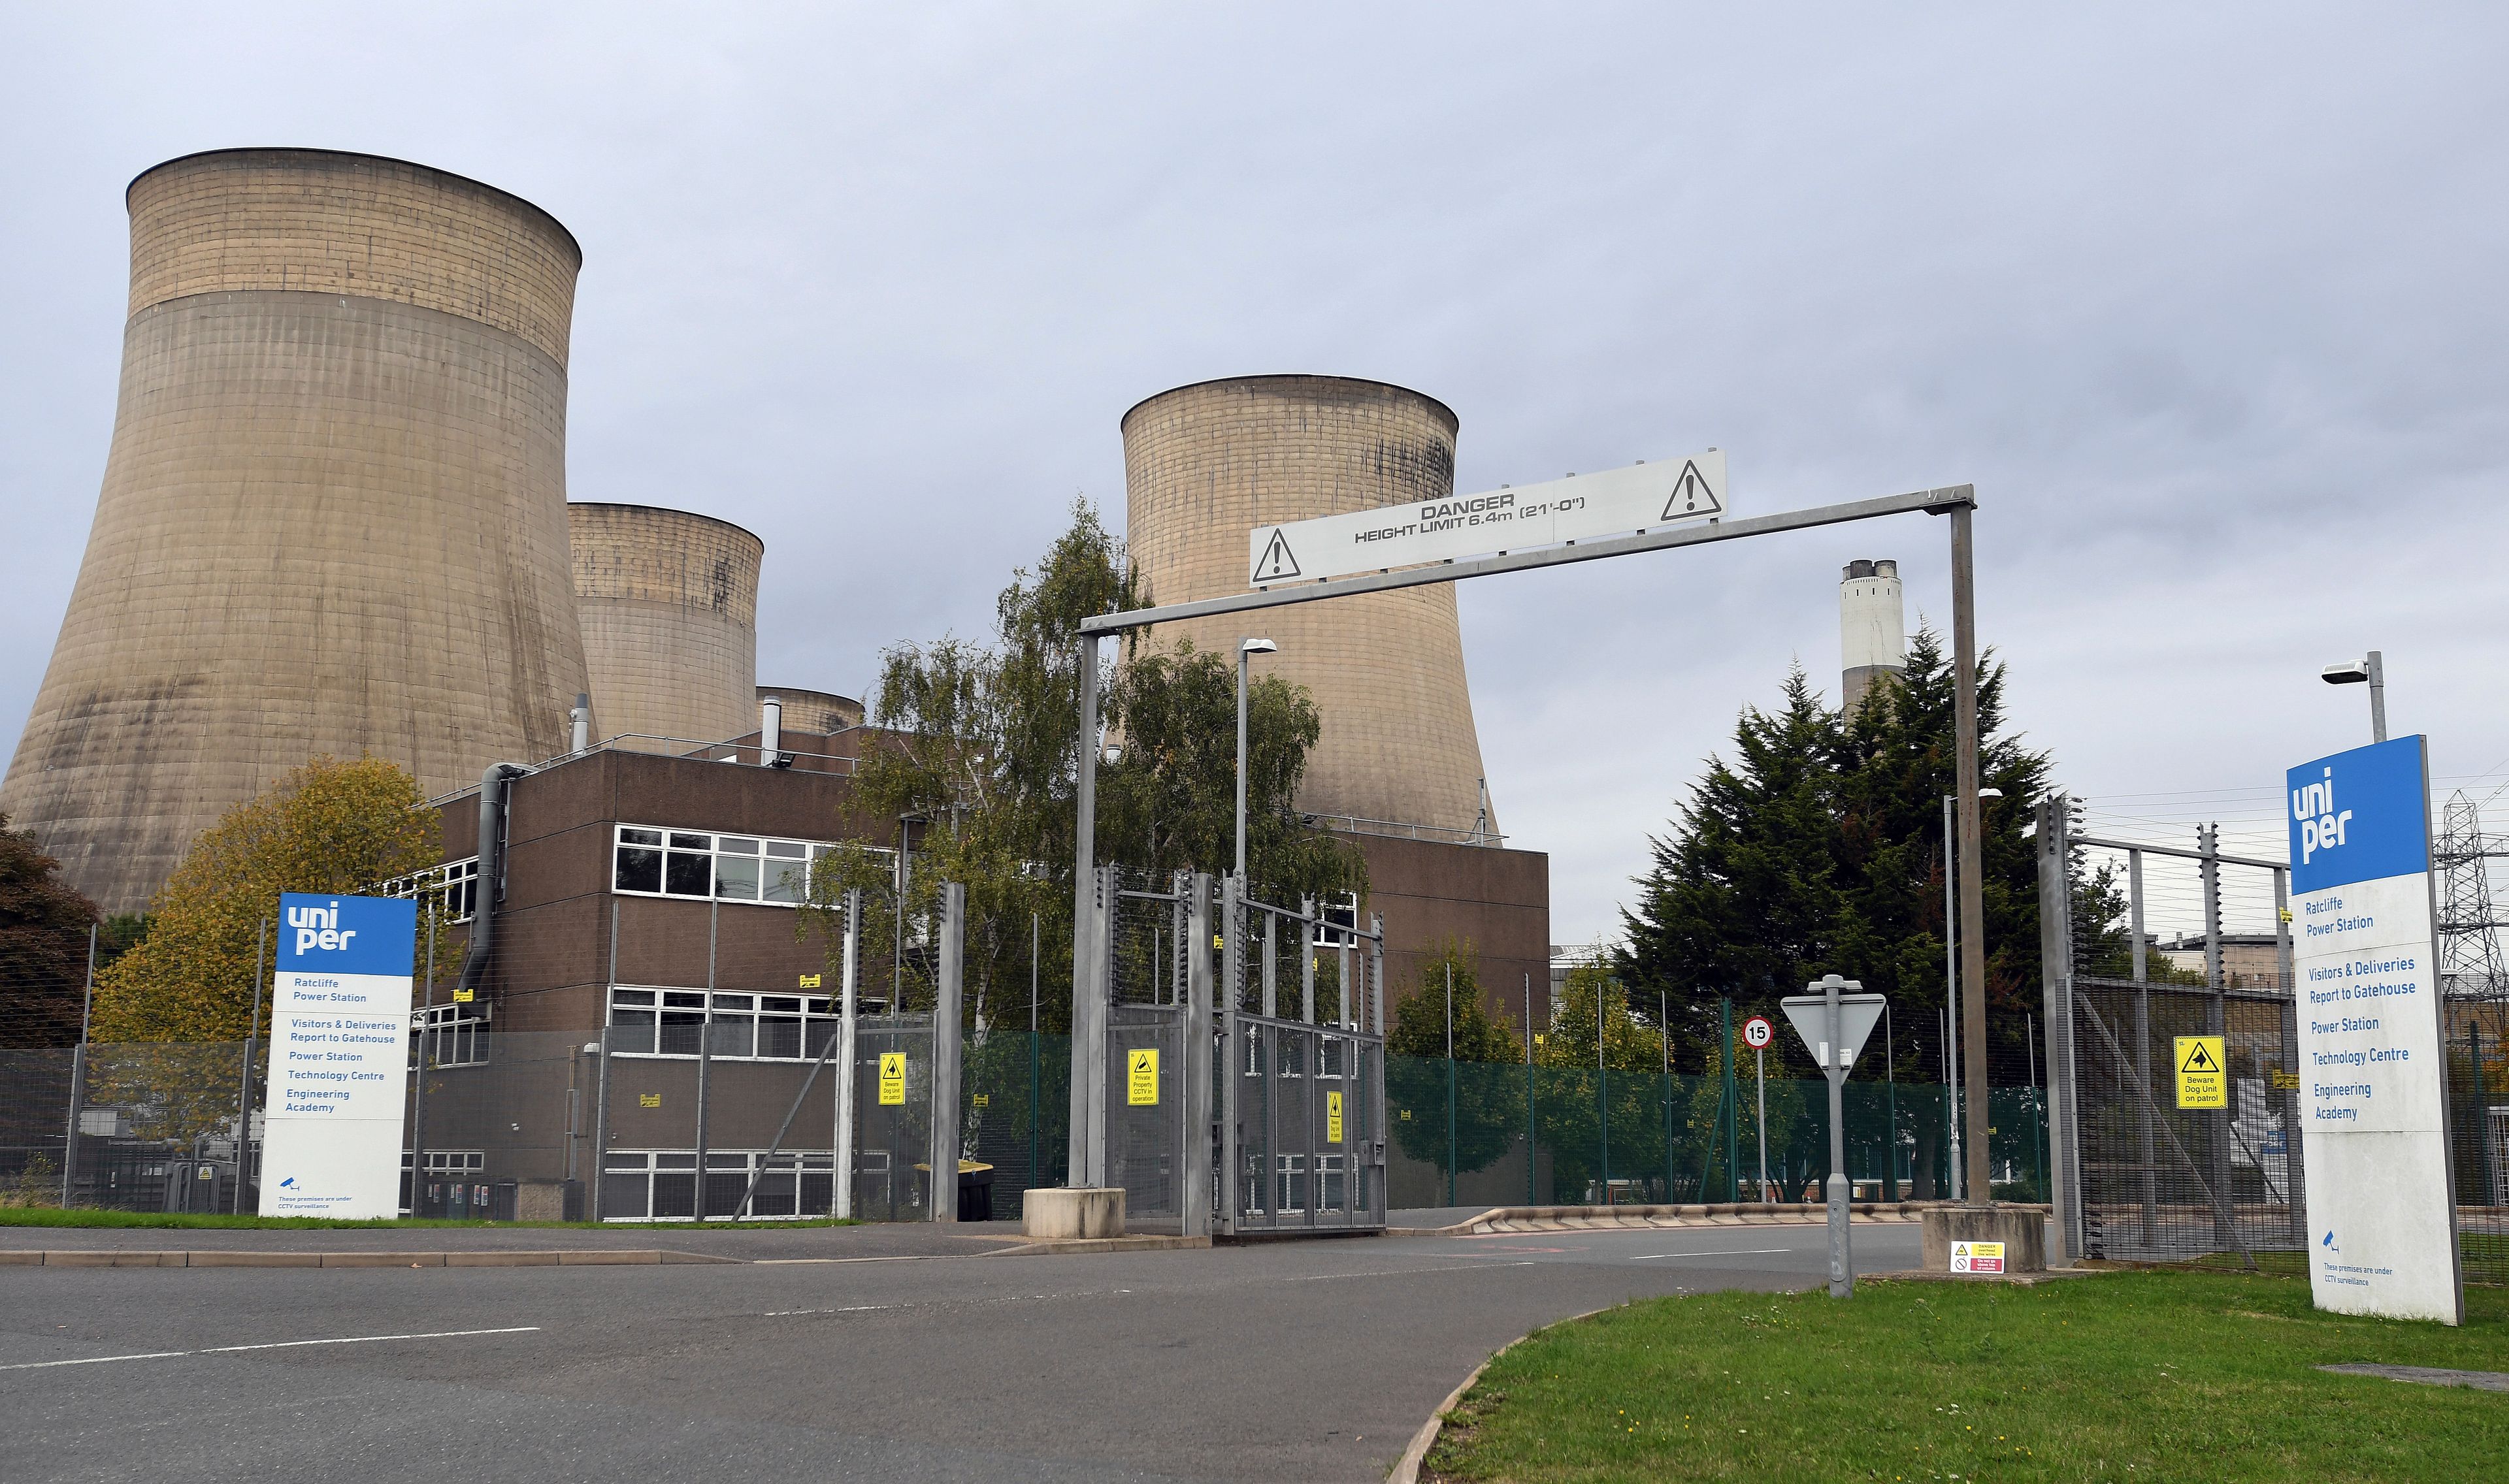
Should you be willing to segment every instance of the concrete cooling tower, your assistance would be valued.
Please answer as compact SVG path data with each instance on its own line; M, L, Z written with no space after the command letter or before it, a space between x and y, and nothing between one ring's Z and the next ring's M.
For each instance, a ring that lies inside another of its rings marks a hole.
M604 738L629 735L710 743L758 730L756 602L764 547L760 538L738 526L692 512L630 504L576 503L568 506L574 587L598 731ZM659 740L630 740L620 745L644 751L680 752L686 747Z
M1136 405L1123 419L1130 549L1158 604L1178 603L1247 591L1247 533L1254 527L1451 495L1457 420L1447 407L1415 391L1377 383L1326 376L1269 376L1206 382L1164 392ZM1477 828L1483 775L1462 654L1454 588L1442 584L1158 627L1152 642L1169 647L1182 639L1230 657L1244 636L1271 637L1280 652L1254 660L1257 672L1282 675L1309 688L1325 723L1299 800L1307 811L1463 833Z
M564 471L569 333L580 250L564 226L527 202L466 178L404 162L317 150L242 149L188 156L145 171L129 187L132 274L117 416L92 533L56 649L0 796L0 806L62 861L66 877L112 911L140 909L201 828L314 754L375 755L409 766L431 794L474 782L484 762L562 753L584 668L568 576Z
M760 686L757 691L758 700L778 699L782 706L782 725L787 732L835 733L865 723L864 702L832 693L815 690Z
M1840 591L1842 660L1842 709L1856 708L1878 676L1904 674L1906 649L1902 584L1894 559L1855 560L1844 568Z

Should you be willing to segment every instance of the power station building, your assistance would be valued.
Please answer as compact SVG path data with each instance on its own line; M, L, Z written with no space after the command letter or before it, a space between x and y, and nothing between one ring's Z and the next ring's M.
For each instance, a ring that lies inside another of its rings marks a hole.
M1905 673L1906 640L1903 592L1895 559L1857 560L1846 565L1840 587L1842 680L1842 709L1858 707L1878 676Z
M52 659L0 794L0 808L61 861L65 877L112 911L140 909L201 828L312 756L374 754L403 763L434 794L474 779L483 758L543 758L565 749L568 707L588 686L568 565L565 471L569 334L580 249L563 225L526 201L450 172L370 156L300 149L243 149L186 156L143 172L130 185L131 284L117 417L91 536Z

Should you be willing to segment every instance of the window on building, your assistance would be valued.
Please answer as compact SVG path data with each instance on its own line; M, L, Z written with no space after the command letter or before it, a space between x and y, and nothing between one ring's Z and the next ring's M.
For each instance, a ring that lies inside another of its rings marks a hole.
M713 996L712 1034L707 1046L709 1056L736 1059L794 1060L816 1059L839 1030L837 1008L832 997L717 991ZM620 985L611 991L610 1051L618 1056L696 1057L708 1023L706 991Z
M793 906L807 900L810 867L832 847L825 842L680 831L623 824L618 827L614 866L614 889L619 893Z
M380 895L418 900L423 909L431 899L437 903L443 923L468 922L474 912L477 901L479 862L475 857L447 863L385 882L380 889Z
M489 1057L490 1007L482 1002L424 1006L413 1011L412 1067L446 1067L488 1064Z
M835 1164L833 1154L709 1149L706 1159L705 1200L707 1219L730 1220L739 1216L743 1193L750 1192L748 1219L802 1219L831 1215ZM696 1220L698 1186L694 1150L676 1151L611 1151L603 1157L599 1211L604 1221Z

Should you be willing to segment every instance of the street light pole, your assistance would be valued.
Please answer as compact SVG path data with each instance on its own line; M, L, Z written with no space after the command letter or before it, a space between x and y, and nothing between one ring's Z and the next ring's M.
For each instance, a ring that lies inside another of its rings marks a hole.
M1247 836L1249 727L1249 668L1251 654L1277 652L1277 644L1266 638L1246 638L1237 649L1237 729L1235 825L1235 872L1242 882L1246 875L1248 865Z
M1965 1197L1973 1202L1991 1194L1987 1142L1987 1094L1983 1053L1986 1037L1980 772L1972 506L1959 506L1950 512L1955 681L1955 732L1962 1000L1962 1034L1971 1050L1962 1073L1966 1102L1964 1121Z
M2329 685L2369 684L2374 742L2382 743L2388 739L2384 703L2383 660L2381 651L2370 649L2362 660L2328 666L2321 673L2321 678Z
M1954 1201L1969 1199L1962 1121L1958 1110L1961 1104L1963 1015L1959 966L1959 940L1966 935L1954 928L1959 919L1956 879L1966 872L1967 858L1959 855L1961 842L1956 824L1956 795L1944 795L1943 801L1945 860L1945 906L1947 999L1947 1096L1951 1105L1951 1157L1948 1164ZM2001 789L1988 788L1976 790L1977 798L2002 798ZM1953 870L1957 856L1962 870Z

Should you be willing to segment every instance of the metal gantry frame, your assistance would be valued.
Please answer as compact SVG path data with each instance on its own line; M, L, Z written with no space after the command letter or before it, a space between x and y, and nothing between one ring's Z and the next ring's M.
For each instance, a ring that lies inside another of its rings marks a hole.
M1962 1067L1966 1105L1966 1171L1971 1192L1989 1191L1986 1069L1985 963L1974 612L1973 515L1977 504L1973 485L1963 484L1768 515L1641 531L1631 535L1308 582L1275 583L1228 596L1092 616L1080 623L1075 678L1079 718L1076 790L1070 1185L1097 1186L1105 1178L1105 1078L1106 1023L1105 945L1092 939L1106 908L1095 841L1101 640L1165 622L1249 612L1817 528L1910 513L1949 516L1955 673L1956 778L1963 1042L1972 1050Z

